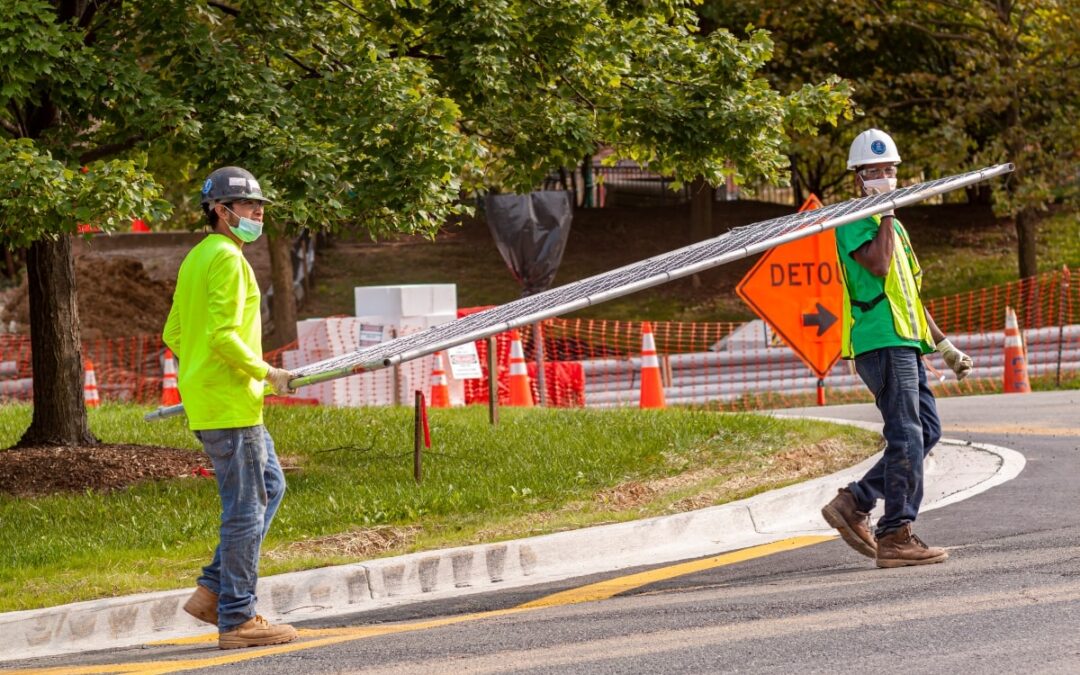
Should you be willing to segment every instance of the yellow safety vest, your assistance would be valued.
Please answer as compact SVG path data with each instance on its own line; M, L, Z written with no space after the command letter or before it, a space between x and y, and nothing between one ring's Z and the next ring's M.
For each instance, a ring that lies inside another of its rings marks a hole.
M887 302L890 308L893 326L897 337L919 344L924 354L933 351L933 342L920 296L922 271L903 226L898 224L893 227L894 251L885 280L871 275L860 275L866 280L853 286L847 271L847 264L859 265L854 260L846 262L841 255L840 265L843 283L842 357L849 359L855 356L851 338L851 328L863 313L868 312L881 302ZM873 216L872 220L880 226L880 216Z

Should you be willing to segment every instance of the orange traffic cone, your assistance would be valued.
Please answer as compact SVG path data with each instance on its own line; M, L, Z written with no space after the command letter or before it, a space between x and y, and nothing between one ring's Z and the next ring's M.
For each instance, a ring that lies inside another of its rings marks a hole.
M443 352L435 352L435 359L432 374L431 390L429 407L434 408L447 408L451 406L450 402L448 380L447 376L443 368Z
M92 360L86 359L84 362L84 399L86 407L98 407L100 404L100 400L96 376Z
M1004 344L1005 348L1004 377L1004 393L1030 393L1031 389L1028 377L1025 351L1015 312L1011 307L1006 307L1006 316Z
M642 327L642 351L640 401L640 408L664 408L666 405L659 362L650 322L643 322Z
M509 382L510 396L510 406L532 407L534 402L520 335L517 330L511 330L510 378Z
M162 387L161 406L171 406L181 403L181 398L178 390L177 381L177 370L174 358L170 349L166 349L164 357Z
M798 210L800 212L822 208L823 204L820 200L813 192L809 196Z

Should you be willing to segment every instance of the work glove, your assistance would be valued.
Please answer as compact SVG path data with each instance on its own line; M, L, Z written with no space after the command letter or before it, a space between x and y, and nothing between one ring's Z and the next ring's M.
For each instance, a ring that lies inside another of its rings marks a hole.
M274 391L279 394L293 394L296 390L289 387L289 381L296 378L290 371L273 367L271 366L268 370L265 380L269 382Z
M963 380L969 373L973 367L973 363L971 357L957 349L946 337L936 344L936 349L941 355L946 364L954 371L958 380Z

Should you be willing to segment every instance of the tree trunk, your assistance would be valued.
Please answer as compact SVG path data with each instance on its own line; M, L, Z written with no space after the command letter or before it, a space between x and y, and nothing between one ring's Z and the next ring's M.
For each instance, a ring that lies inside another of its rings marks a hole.
M797 160L794 155L790 160L791 183L794 199L794 205L798 208L804 203L805 199L803 189L807 182L802 175L802 173L799 169Z
M70 238L61 234L55 241L47 237L33 243L27 251L27 278L28 282L33 379L33 414L31 424L18 443L22 447L39 445L66 446L94 445L98 442L89 429L83 393L84 378L74 266Z
M1029 209L1021 209L1015 217L1015 226L1018 238L1019 272L1020 278L1034 277L1037 273L1036 240L1037 218Z
M270 255L273 294L272 298L272 314L274 329L271 340L271 348L278 348L297 340L296 326L297 310L293 286L294 274L291 256L291 238L287 236L268 236L267 243Z
M690 242L698 242L714 236L712 221L712 206L715 199L714 189L701 178L693 180L690 189L691 193Z

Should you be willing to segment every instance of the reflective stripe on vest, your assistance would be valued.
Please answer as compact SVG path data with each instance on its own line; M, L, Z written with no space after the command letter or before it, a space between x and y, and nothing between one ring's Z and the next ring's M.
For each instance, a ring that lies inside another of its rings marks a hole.
M868 312L883 300L888 301L897 335L904 339L933 343L920 296L922 271L903 226L893 227L894 252L885 280L883 293L867 300L853 299L850 294L846 271L841 260L840 267L844 284L845 320L856 321L859 314ZM843 330L842 357L847 358L855 357L851 341L850 330ZM872 217L880 225L880 216Z

